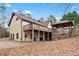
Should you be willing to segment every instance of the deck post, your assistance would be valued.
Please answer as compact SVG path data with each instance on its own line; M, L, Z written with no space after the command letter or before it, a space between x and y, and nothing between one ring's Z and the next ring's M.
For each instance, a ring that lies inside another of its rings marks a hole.
M33 23L32 26L32 39L34 42L34 34Z
M40 41L40 30L38 30L38 41Z
M43 30L43 40L45 40L45 32Z
M71 25L69 25L69 39L71 36Z
M48 36L47 40L49 41L49 31L48 34L47 32Z
M23 29L22 24L22 19L21 21L21 41L22 43L22 39L23 35L22 37L23 33L22 32L23 32L22 27Z

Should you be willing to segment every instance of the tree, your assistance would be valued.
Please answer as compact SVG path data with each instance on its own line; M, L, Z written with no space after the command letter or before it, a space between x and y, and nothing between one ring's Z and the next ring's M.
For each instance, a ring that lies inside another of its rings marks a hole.
M36 21L40 22L44 21L44 18L42 17Z
M55 17L52 15L49 16L51 20L56 21Z
M52 21L50 22L52 23L56 22L56 19L53 15L49 15L48 20Z
M5 27L6 15L5 14L6 10L6 6L2 5L1 7L0 5L0 27L1 25L0 29L0 33L1 37L4 37L5 35Z
M42 17L39 19L43 21L45 19Z
M73 11L72 13L73 21L76 23L74 24L79 24L79 16L77 12L75 11Z
M71 14L70 11L68 14L64 14L62 18L62 20L74 21L75 24L79 24L79 16L77 12L75 11L74 10Z

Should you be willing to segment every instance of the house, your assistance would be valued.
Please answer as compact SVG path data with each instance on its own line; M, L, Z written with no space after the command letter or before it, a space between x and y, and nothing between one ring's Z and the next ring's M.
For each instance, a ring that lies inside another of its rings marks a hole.
M8 27L9 25L9 30L10 34L9 35L11 40L20 41L39 41L48 40L52 40L52 28L51 30L52 27L49 20L49 23L48 21L42 22L37 22L36 20L32 20L34 19L30 16L26 15L19 13L21 14L15 13L12 14Z
M38 22L38 21L33 19L29 14L25 15L21 13L13 13L11 17L10 21L8 25L9 27L9 35L11 40L20 41L42 41L47 40L45 41L52 40L53 40L56 34L57 37L60 37L60 35L68 34L69 36L73 33L70 33L73 31L71 31L73 27L73 22L71 21L61 21L53 23L50 22L50 20L47 20Z

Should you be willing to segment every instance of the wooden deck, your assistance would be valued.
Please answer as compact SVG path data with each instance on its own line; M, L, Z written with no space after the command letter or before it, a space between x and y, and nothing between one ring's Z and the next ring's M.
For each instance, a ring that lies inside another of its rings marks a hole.
M35 24L29 24L24 26L23 25L23 30L33 30L31 29L37 30L49 32L52 32L52 29L42 26Z

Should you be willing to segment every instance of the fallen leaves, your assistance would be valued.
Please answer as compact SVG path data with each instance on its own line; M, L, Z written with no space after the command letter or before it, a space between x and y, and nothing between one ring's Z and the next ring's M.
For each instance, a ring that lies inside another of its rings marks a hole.
M62 55L67 56L72 55L70 56L75 55L79 55L79 38L67 38L69 39L65 39L54 41L45 41L35 42L31 42L27 43L29 42L24 43L25 45L24 46L20 46L15 48L10 48L0 49L0 55L7 56L11 55L14 56L20 56L27 55L34 56L32 55L39 56L39 55L42 56L40 55L49 56L47 55L53 56L51 55L60 56L58 55L64 56Z

